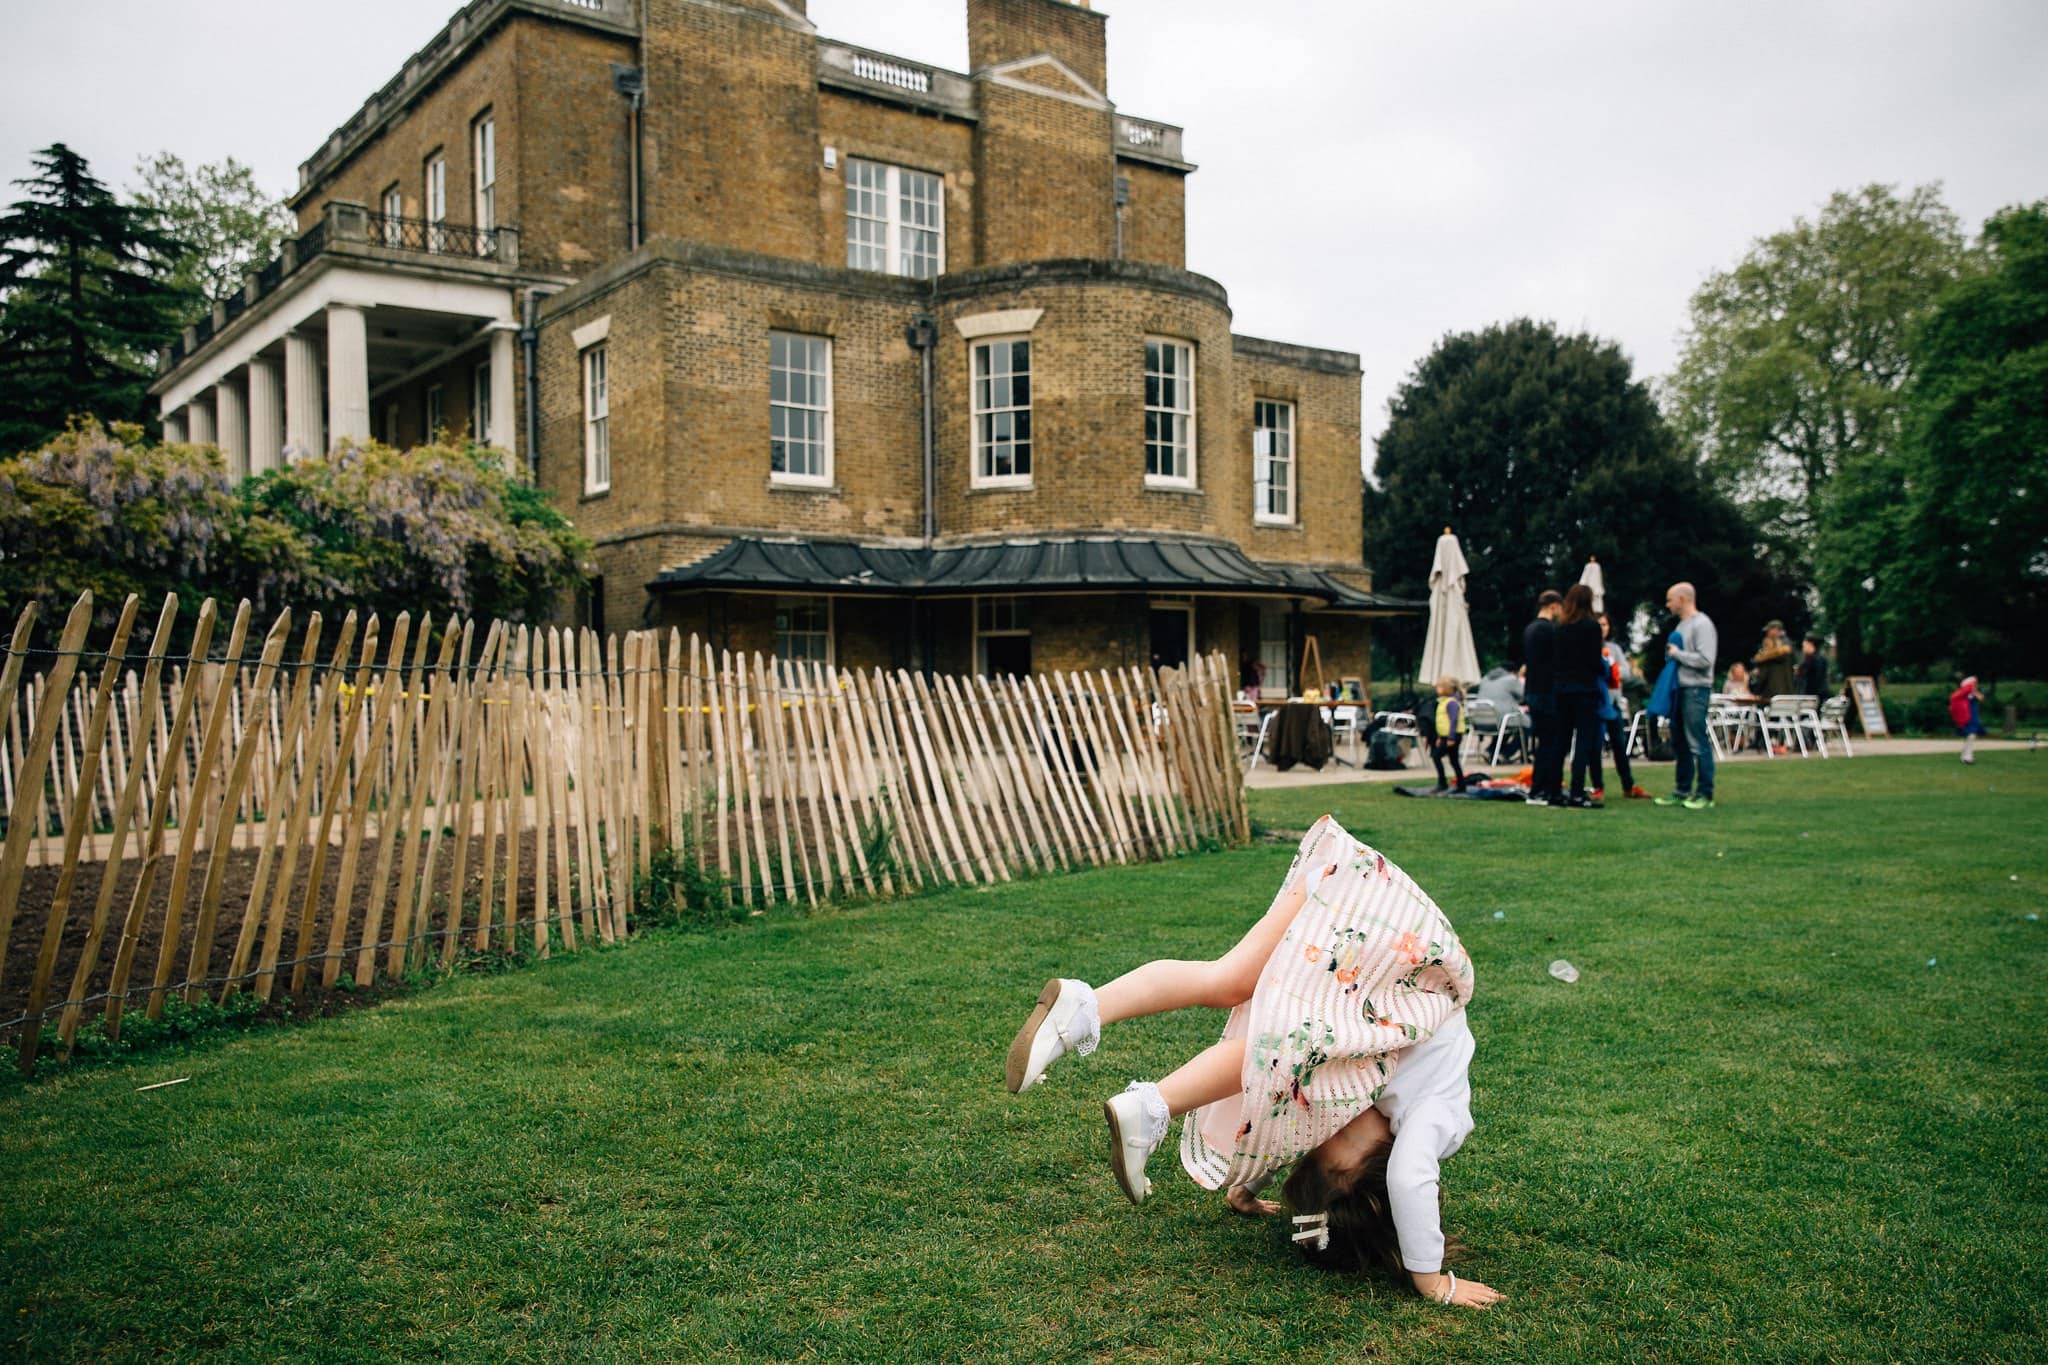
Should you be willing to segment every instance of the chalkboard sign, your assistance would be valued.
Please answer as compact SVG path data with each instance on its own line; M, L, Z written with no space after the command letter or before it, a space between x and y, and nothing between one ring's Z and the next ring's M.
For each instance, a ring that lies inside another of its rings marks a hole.
M1875 679L1867 676L1851 676L1848 681L1863 732L1868 737L1888 737L1889 733Z

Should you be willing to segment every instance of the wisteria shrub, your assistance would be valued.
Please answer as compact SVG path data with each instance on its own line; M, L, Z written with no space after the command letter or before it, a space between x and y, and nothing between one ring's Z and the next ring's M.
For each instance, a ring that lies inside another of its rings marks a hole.
M343 444L326 457L308 460L250 479L241 491L252 512L291 527L307 545L315 579L338 586L323 593L309 580L263 584L330 614L352 607L363 613L374 610L388 621L398 612L449 614L531 622L544 616L560 592L581 585L590 545L537 489L508 475L501 451L468 443L433 444L403 451L375 443Z
M81 419L38 449L0 462L0 629L7 629L30 600L41 604L37 643L48 643L81 591L92 590L98 627L112 625L128 592L140 595L145 609L137 634L144 635L165 592L176 592L188 604L206 596L235 597L266 583L325 592L337 586L323 579L302 538L291 527L254 509L239 496L220 453L210 446L145 444L141 428L126 423L107 427ZM273 589L254 605L273 610L287 599Z
M501 452L467 444L435 445L402 452L378 444L344 445L331 453L235 484L219 451L207 446L145 443L140 428L81 420L39 449L0 461L0 631L32 600L42 604L36 643L46 647L80 591L93 591L98 626L110 626L130 591L143 598L140 643L166 591L181 595L187 627L200 598L251 599L259 627L287 605L301 624L314 609L333 621L350 609L391 620L399 611L531 621L544 616L558 593L582 583L589 545L536 488L508 476Z

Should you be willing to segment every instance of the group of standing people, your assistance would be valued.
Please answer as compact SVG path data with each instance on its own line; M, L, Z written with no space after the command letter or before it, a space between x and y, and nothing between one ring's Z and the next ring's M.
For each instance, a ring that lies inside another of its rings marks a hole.
M1632 799L1650 796L1634 781L1622 728L1621 691L1632 673L1623 650L1611 640L1612 626L1605 613L1594 610L1591 588L1580 582L1561 593L1548 589L1539 596L1537 616L1524 630L1523 703L1527 706L1534 749L1529 805L1597 809L1605 792L1601 753L1603 743L1612 751L1622 791ZM1570 791L1563 790L1567 755L1570 762Z

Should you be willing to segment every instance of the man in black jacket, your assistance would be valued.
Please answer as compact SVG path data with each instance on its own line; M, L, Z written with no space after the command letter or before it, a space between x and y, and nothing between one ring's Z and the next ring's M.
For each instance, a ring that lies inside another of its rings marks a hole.
M1548 805L1562 802L1562 770L1567 745L1557 723L1555 623L1561 612L1562 594L1548 589L1539 594L1537 615L1523 632L1524 696L1536 744L1528 803L1535 805Z
M1830 696L1828 681L1828 667L1825 655L1820 652L1818 639L1810 635L1802 640L1802 655L1795 674L1795 690L1800 694L1818 697L1824 700Z

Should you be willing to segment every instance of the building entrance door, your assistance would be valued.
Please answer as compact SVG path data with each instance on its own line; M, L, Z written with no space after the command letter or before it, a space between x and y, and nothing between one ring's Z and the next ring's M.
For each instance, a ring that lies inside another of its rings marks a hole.
M1153 668L1185 668L1190 659L1193 612L1187 607L1155 607L1149 609L1151 664Z

